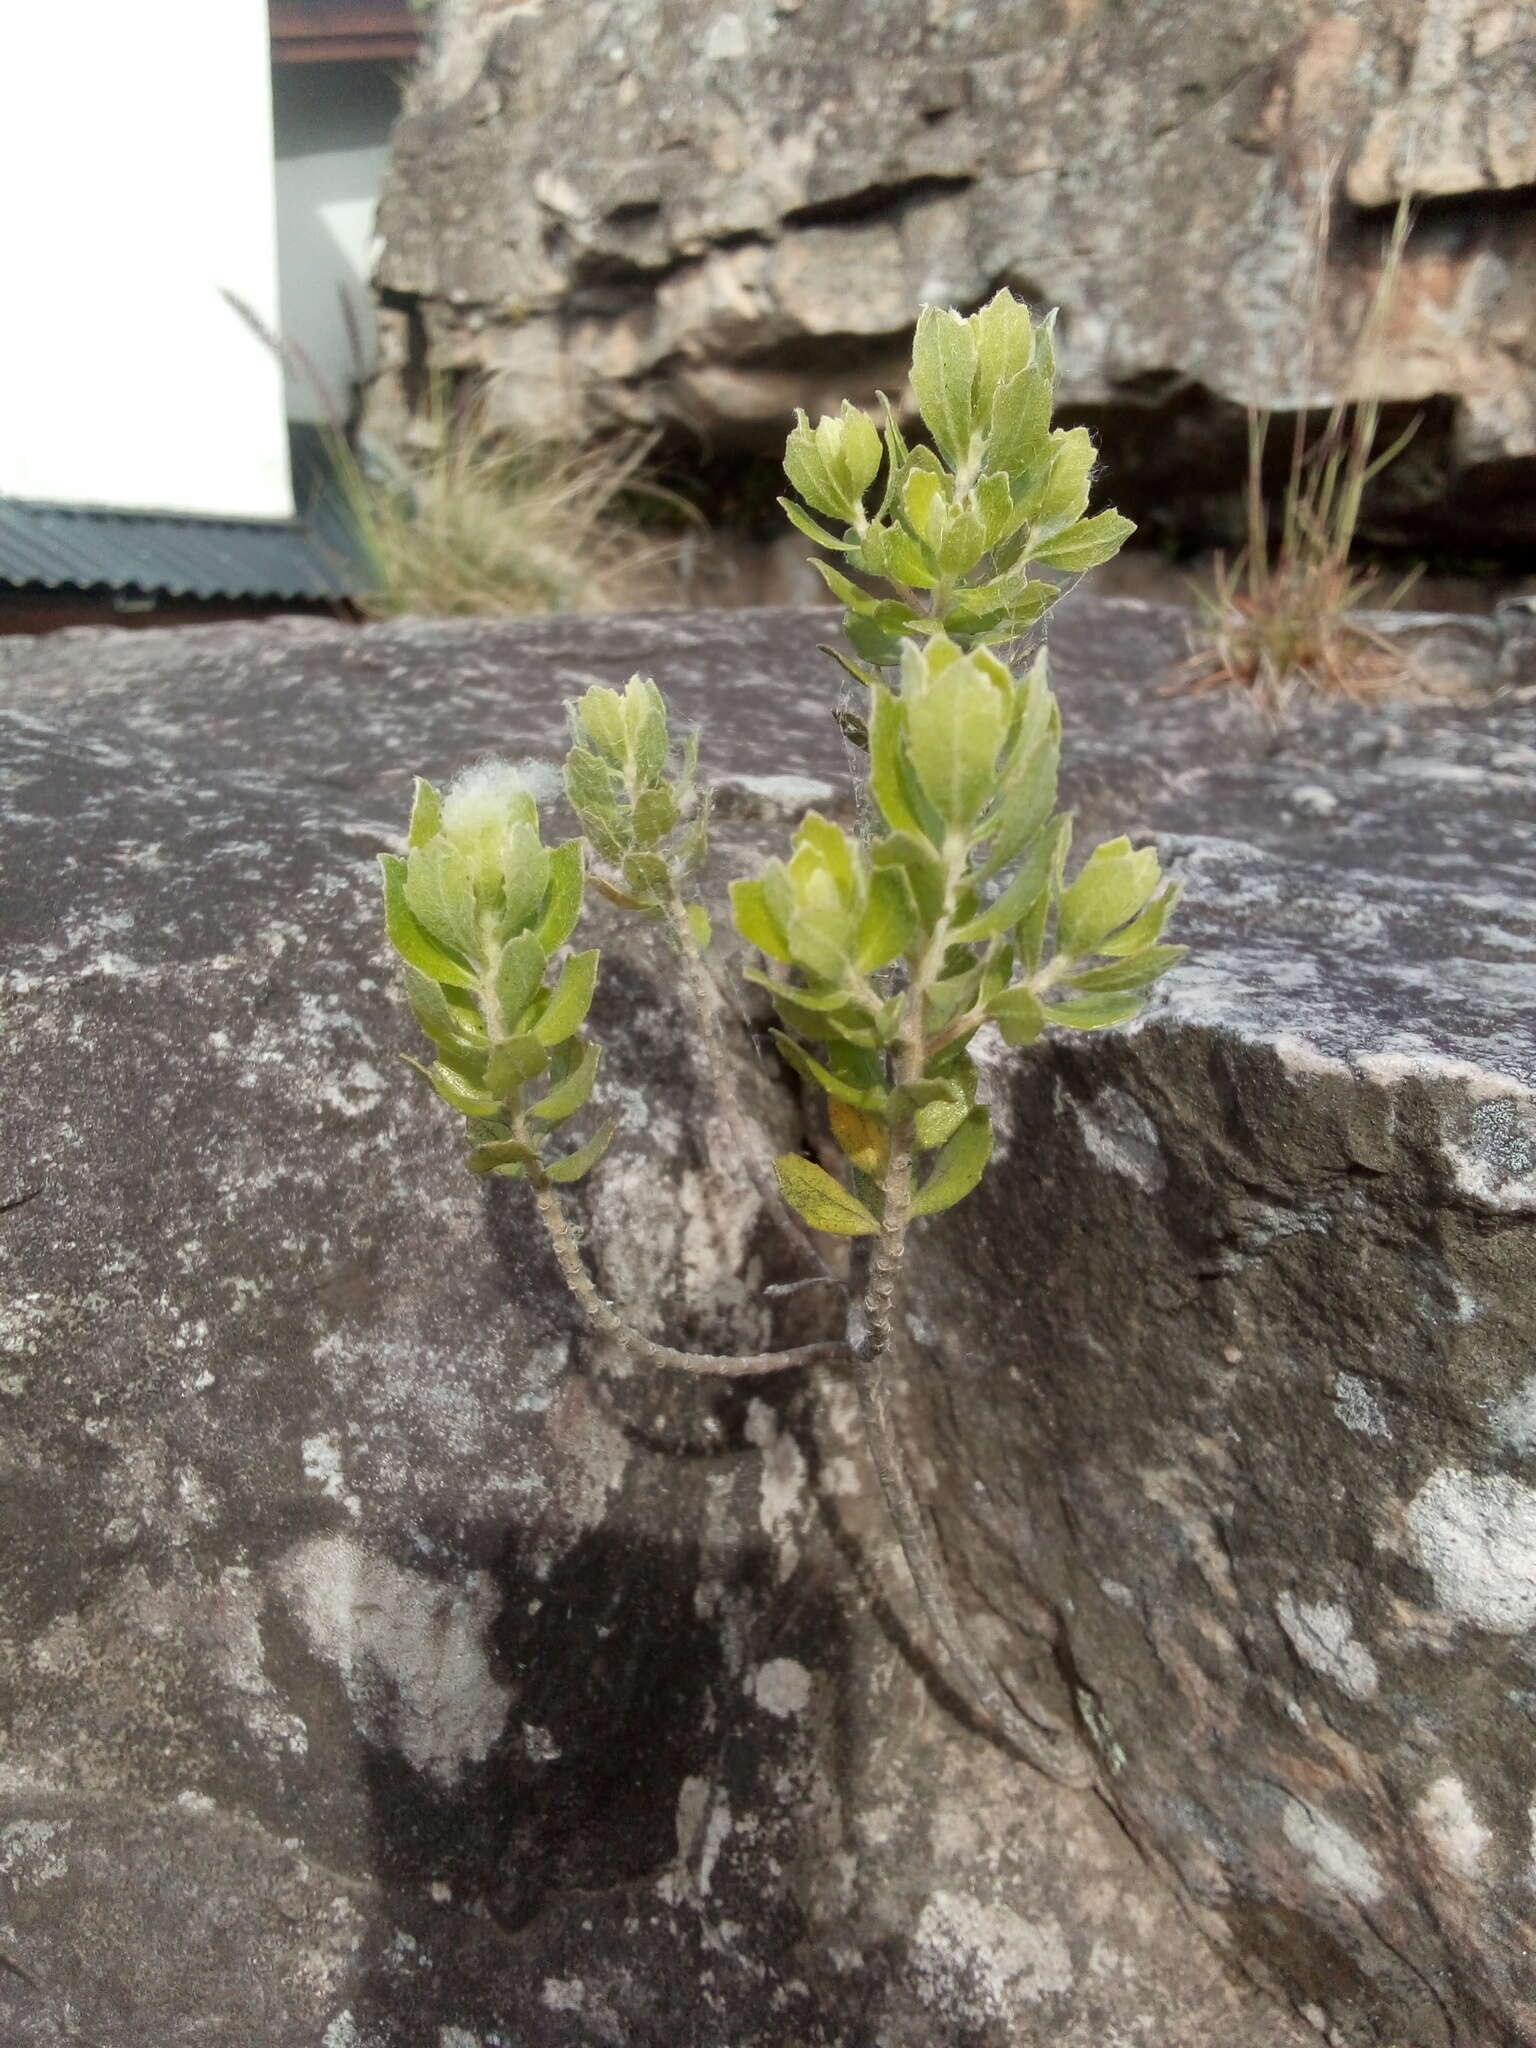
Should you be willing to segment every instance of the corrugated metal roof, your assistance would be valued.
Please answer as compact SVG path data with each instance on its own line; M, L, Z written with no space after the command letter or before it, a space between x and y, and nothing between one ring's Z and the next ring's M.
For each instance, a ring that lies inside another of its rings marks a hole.
M0 499L0 585L51 589L101 589L194 598L309 599L346 598L367 586L357 546L340 506L320 495L302 521L271 523L90 510Z

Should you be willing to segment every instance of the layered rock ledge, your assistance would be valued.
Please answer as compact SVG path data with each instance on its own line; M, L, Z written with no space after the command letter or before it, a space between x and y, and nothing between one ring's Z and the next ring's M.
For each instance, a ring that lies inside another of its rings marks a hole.
M513 1190L472 1184L442 1115L393 1060L413 1039L378 932L371 857L400 830L413 770L441 776L480 751L556 755L563 694L644 669L705 729L726 876L847 786L822 614L699 614L502 624L229 627L0 643L6 1142L0 1177L3 1637L0 1641L0 2006L7 2042L225 2048L662 2048L1231 2048L1512 2048L1529 2039L1536 1691L1536 913L1536 712L1527 687L1486 706L1327 710L1269 747L1236 705L1155 692L1182 645L1172 612L1071 598L1052 633L1080 829L1154 831L1189 882L1182 932L1197 951L1138 1029L1046 1047L995 1085L1007 1145L983 1196L923 1231L908 1302L903 1422L963 1600L1000 1664L1078 1716L1103 1765L1098 1796L1060 1793L992 1747L933 1682L839 1378L699 1388L628 1371L585 1338ZM615 928L598 1024L629 1130L586 1197L588 1241L607 1290L682 1337L740 1346L817 1327L814 1295L764 1300L788 1255L720 1142L684 1051L666 958ZM796 1143L801 1105L743 1031L740 1053L765 1125Z
M914 318L925 301L973 306L1001 284L1063 312L1063 400L1097 419L1121 509L1207 536L1244 463L1243 406L1289 411L1369 390L1426 414L1413 454L1385 479L1375 507L1384 531L1446 551L1529 544L1536 437L1532 342L1536 286L1536 44L1528 11L1506 1L1183 0L1151 10L1095 0L686 0L621 0L598 9L524 0L444 0L397 133L381 215L385 361L372 419L392 431L426 363L497 375L495 405L520 430L575 434L616 421L692 432L709 450L780 446L789 409L902 391ZM1368 364L1356 358L1392 206L1407 195L1419 208L1386 338ZM1319 289L1311 282L1324 186L1336 194Z

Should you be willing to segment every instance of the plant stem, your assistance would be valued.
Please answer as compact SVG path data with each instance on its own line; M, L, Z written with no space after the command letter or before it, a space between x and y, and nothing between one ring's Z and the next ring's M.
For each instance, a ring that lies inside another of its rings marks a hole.
M935 1534L909 1475L892 1408L887 1365L892 1345L893 1315L911 1217L915 1122L908 1116L891 1127L883 1190L883 1221L868 1280L862 1319L850 1345L865 1437L921 1606L965 1692L1015 1750L1058 1784L1085 1787L1094 1777L1093 1760L1069 1726L1036 1703L1016 1704L971 1638L953 1601ZM898 1085L921 1079L929 1054L922 1011L927 984L943 953L964 853L950 855L945 910L921 959L913 963L896 1063Z
M962 1687L1005 1740L1022 1756L1056 1782L1073 1787L1087 1786L1094 1778L1094 1762L1069 1726L1037 1704L1015 1704L969 1635L952 1598L933 1529L909 1475L892 1409L887 1369L895 1295L903 1261L910 1202L912 1133L910 1125L893 1133L886 1182L886 1216L872 1266L862 1329L852 1347L854 1372L866 1442L922 1608Z
M844 1281L828 1264L811 1235L786 1207L777 1184L762 1162L757 1135L744 1109L723 1030L723 1001L699 945L682 898L674 888L665 905L668 925L678 946L684 964L684 978L693 1009L714 1095L729 1127L743 1164L765 1208L822 1276L842 1287Z
M842 1340L821 1341L779 1351L737 1356L682 1351L647 1337L622 1318L598 1292L555 1191L535 1162L526 1169L535 1204L569 1290L598 1332L649 1363L706 1376L743 1377L783 1371L795 1367L846 1360L847 1346Z

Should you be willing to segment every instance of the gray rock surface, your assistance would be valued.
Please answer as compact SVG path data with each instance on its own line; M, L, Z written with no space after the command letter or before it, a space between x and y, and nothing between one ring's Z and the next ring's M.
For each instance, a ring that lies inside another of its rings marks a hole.
M1101 0L844 0L619 0L599 8L537 0L441 0L431 53L412 84L381 213L387 360L372 419L390 429L423 363L503 373L496 398L506 420L533 430L683 422L715 449L776 444L790 408L901 390L915 311L926 301L972 305L1001 283L1064 311L1063 400L1098 412L1120 500L1197 503L1242 464L1242 405L1289 410L1376 379L1352 358L1379 264L1381 212L1406 193L1422 202L1378 376L1389 398L1416 404L1442 397L1382 514L1454 545L1531 536L1536 308L1536 40L1528 8L1502 0L1184 0L1150 10ZM1318 309L1309 278L1324 179L1342 187Z
M1176 617L1147 605L1069 600L1052 637L1081 828L1155 830L1188 878L1189 963L1139 1030L1047 1049L999 1088L1010 1138L986 1196L924 1232L909 1299L906 1426L960 1589L1000 1665L1079 1709L1105 1760L1101 1798L1059 1793L989 1745L936 1688L838 1379L706 1388L634 1373L592 1349L513 1190L471 1185L436 1106L392 1071L411 1034L377 931L371 855L400 829L412 770L441 776L478 751L556 752L562 693L647 668L706 730L723 803L722 877L844 783L822 616L783 613L348 628L283 624L0 643L6 1143L1 1182L4 1638L0 1642L0 2007L7 2042L351 2048L814 2048L1295 2048L1316 2031L1353 2048L1500 2048L1529 2039L1536 1517L1533 787L1536 721L1530 702L1315 715L1270 751L1235 706L1152 692L1180 649ZM586 1196L590 1247L608 1291L681 1337L740 1347L820 1330L815 1295L762 1301L787 1254L727 1157L712 1157L663 959L618 933L598 1019L630 1130ZM794 1143L799 1105L764 1062L748 1066L764 1120Z

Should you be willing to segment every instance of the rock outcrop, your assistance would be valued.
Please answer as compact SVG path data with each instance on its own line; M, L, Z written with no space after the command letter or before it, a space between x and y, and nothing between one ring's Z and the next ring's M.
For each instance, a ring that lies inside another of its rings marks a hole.
M723 777L721 876L845 785L817 616L794 614L69 634L0 646L7 1106L0 1221L4 1267L0 2010L8 2043L282 2048L784 2048L1295 2048L1319 2035L1352 2048L1514 2048L1531 2036L1531 1720L1536 1689L1536 1162L1531 704L1319 715L1269 751L1232 706L1150 693L1179 646L1174 614L1070 600L1053 635L1080 818L1156 831L1190 880L1184 934L1198 950L1144 1027L1043 1051L997 1087L1008 1143L983 1196L924 1231L908 1303L904 1424L964 1602L1000 1665L1078 1715L1103 1764L1100 1797L1056 1792L965 1724L932 1676L840 1380L699 1386L632 1372L588 1342L513 1189L472 1184L436 1105L392 1074L412 1036L377 929L371 856L399 830L412 770L441 774L481 750L554 754L563 693L653 669ZM685 1057L666 958L616 930L597 1024L630 1129L586 1195L588 1246L609 1292L682 1337L733 1346L820 1332L817 1292L764 1298L789 1255L716 1137ZM800 1134L798 1099L742 1035L743 1068L780 1143Z
M1001 283L1063 312L1063 399L1100 425L1117 503L1171 527L1199 525L1242 466L1242 406L1314 406L1364 379L1353 349L1378 274L1385 209L1410 194L1420 209L1375 381L1425 424L1376 506L1385 530L1461 549L1530 540L1536 451L1536 40L1527 10L1504 0L1452 0L1428 9L1399 0L1189 0L1151 12L1105 0L783 0L751 7L714 0L623 0L600 9L527 0L441 0L432 51L411 87L381 214L387 360L372 417L388 430L421 363L497 373L501 416L523 430L577 432L613 421L687 428L716 450L773 446L791 409L902 388L915 312L927 300L971 306ZM1311 283L1322 188L1337 190L1331 245L1317 294Z

